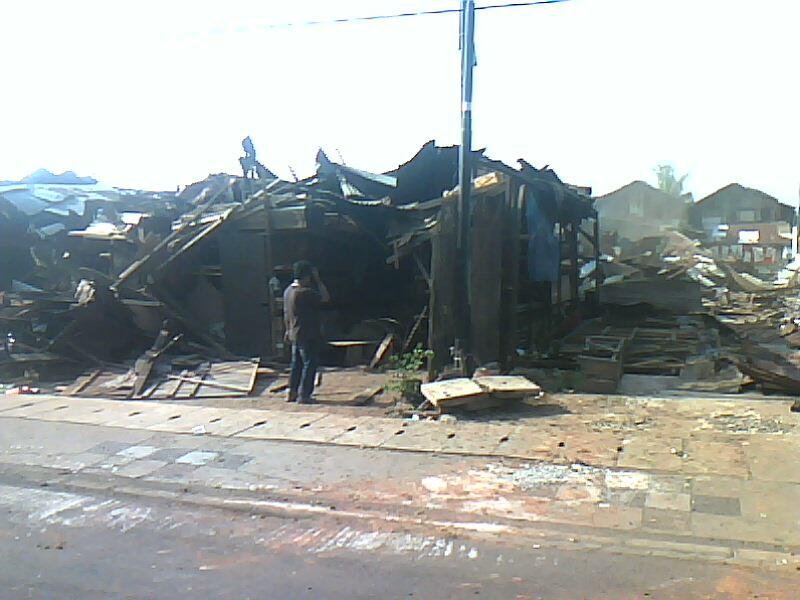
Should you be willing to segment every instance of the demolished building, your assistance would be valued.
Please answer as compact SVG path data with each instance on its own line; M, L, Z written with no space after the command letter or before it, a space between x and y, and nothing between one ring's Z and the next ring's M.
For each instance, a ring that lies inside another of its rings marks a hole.
M246 358L281 359L283 341L281 291L289 282L291 264L301 257L315 262L324 274L333 298L322 317L329 344L325 359L332 364L369 363L378 348L390 341L395 353L423 343L434 349L433 372L451 362L450 349L454 344L453 268L458 147L439 147L429 141L412 159L389 173L374 174L332 161L320 151L316 175L294 183L270 177L212 176L175 194L137 193L80 183L58 190L10 184L0 195L7 209L0 224L23 236L16 247L29 249L4 268L4 303L0 318L17 345L5 358L16 366L62 360L99 367L121 365L144 351L167 323L182 336L183 351L220 359ZM475 192L470 233L470 301L477 362L510 365L515 356L564 319L579 319L579 305L596 276L598 228L590 199L564 184L550 169L538 170L523 161L518 170L475 152ZM44 240L51 261L41 266L36 240Z

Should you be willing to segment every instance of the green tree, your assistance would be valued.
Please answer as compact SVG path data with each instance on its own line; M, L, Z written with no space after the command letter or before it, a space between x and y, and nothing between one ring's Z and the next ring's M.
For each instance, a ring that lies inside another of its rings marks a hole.
M673 166L669 164L659 164L654 171L658 180L658 186L660 190L675 197L681 197L684 193L684 184L689 174L687 174L677 177Z

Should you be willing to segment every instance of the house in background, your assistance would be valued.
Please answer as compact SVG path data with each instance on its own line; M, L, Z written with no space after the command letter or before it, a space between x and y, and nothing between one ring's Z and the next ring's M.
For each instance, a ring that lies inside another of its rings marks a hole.
M656 236L666 230L683 228L688 222L688 212L693 198L689 194L678 197L666 193L642 181L634 181L615 191L595 199L595 206L599 219L601 236L613 245L623 240L634 242L646 237Z
M796 209L761 191L732 183L702 199L692 206L690 221L693 227L704 232L704 243L712 249L718 258L753 264L757 270L779 267L789 256L792 246L792 228L795 221Z

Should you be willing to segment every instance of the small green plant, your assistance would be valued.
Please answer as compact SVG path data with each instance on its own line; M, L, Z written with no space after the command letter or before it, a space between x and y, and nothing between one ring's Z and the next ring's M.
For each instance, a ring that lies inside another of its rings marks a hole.
M410 352L390 357L389 366L393 371L391 380L386 386L386 390L397 392L406 400L416 404L420 397L420 388L422 381L420 372L428 361L433 355L433 351L424 349L420 343Z

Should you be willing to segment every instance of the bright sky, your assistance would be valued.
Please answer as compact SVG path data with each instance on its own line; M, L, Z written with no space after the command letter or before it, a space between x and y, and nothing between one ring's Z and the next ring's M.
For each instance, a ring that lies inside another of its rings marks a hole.
M459 87L458 18L456 14L315 27L265 28L266 24L459 6L458 0L156 0L19 0L0 3L0 51L3 55L0 94L0 179L21 177L41 167L93 176L112 185L168 190L220 171L239 172L240 139L251 134L262 163L287 178L290 165L301 177L312 173L317 147L363 170L384 171L403 163L429 138L447 146L459 140ZM654 180L653 167L665 160L689 175L688 188L699 198L733 181L762 189L788 203L797 204L800 181L800 3L790 0L575 0L557 5L478 11L474 117L476 147L487 147L489 155L512 164L521 156L539 167L549 163L566 181L593 186L596 193L606 193L635 179ZM503 1L478 0L478 5Z

